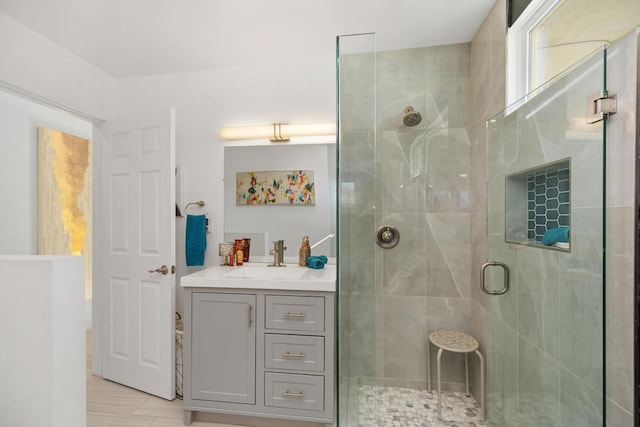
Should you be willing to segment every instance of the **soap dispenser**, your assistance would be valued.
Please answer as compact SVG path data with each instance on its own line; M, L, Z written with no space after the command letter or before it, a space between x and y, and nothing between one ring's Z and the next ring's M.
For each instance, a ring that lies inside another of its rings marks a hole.
M310 256L311 254L311 250L308 236L303 236L302 239L302 243L299 252L299 266L307 266L307 260Z

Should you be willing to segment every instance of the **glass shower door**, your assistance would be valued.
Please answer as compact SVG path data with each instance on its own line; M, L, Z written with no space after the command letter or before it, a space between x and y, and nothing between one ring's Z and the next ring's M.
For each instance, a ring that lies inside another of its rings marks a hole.
M487 199L488 259L482 270L483 302L487 315L487 390L488 424L498 426L602 426L604 418L604 331L605 135L606 119L588 125L584 112L603 102L587 98L606 90L606 49L601 49L518 104L488 121L488 166Z
M375 352L377 335L375 326L380 305L375 295L376 271L375 245L363 243L375 228L376 124L376 48L374 34L342 35L337 41L339 119L338 128L338 296L337 300L338 320L338 417L340 426L359 426L359 378L373 378L377 377Z

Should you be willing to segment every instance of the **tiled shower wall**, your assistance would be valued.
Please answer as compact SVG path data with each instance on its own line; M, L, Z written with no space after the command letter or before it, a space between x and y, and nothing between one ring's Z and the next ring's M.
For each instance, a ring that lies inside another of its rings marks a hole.
M378 52L376 62L375 148L371 132L353 130L352 124L368 120L357 116L371 113L363 98L348 92L341 92L341 105L361 105L361 108L341 108L341 129L349 129L349 135L341 135L341 182L354 182L355 199L341 206L340 226L342 239L340 257L347 264L341 274L343 303L349 303L346 335L349 355L346 368L349 376L363 383L426 388L426 336L433 330L446 328L470 331L470 221L469 138L467 133L469 88L469 44ZM463 357L448 353L443 359L443 379L445 388L460 390L464 387ZM400 231L400 242L394 249L383 249L375 244L375 230L382 225L392 225ZM422 114L422 121L415 127L403 126L402 113L408 105ZM342 87L353 90L369 78L361 73L344 76ZM367 54L343 59L342 70L359 69L348 61L369 61Z
M607 338L606 342L607 360L606 376L607 386L607 426L633 426L633 276L634 248L633 243L635 174L633 160L635 156L637 109L636 89L637 81L637 36L633 34L611 47L608 66L608 90L618 95L618 114L608 122L607 169L607 245L606 260ZM485 130L485 120L504 109L505 89L504 83L506 30L505 1L499 0L493 10L479 30L471 44L471 111L470 133L471 137L472 215L471 219L472 257L471 287L473 300L471 314L474 333L480 338L482 351L489 352L499 339L509 339L516 343L514 350L519 351L518 342L527 342L506 324L492 321L487 311L487 297L479 291L477 273L487 257L485 185L487 140ZM517 411L507 415L505 425L514 425L522 414ZM524 370L517 375L524 386L535 383L537 378L526 379ZM505 387L505 396L517 390L519 384L511 382ZM546 305L532 303L531 307L542 315ZM534 364L536 359L529 359L523 365ZM566 419L562 425L572 425ZM502 330L501 334L495 335L495 330Z

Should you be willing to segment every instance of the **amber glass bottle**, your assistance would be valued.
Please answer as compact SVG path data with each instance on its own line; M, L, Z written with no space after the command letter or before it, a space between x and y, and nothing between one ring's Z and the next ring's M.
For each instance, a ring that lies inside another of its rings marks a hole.
M311 251L309 241L309 237L307 236L303 236L302 238L302 242L299 253L299 265L302 266L307 266L307 260L310 256L311 255Z

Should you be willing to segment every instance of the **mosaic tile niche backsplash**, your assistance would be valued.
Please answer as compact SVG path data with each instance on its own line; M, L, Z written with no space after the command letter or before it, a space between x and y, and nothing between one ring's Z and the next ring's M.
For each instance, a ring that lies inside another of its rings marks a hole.
M560 226L569 226L570 216L570 173L568 161L534 171L527 179L527 185L528 223L527 232L529 240L541 241L545 232L550 229L558 228Z

